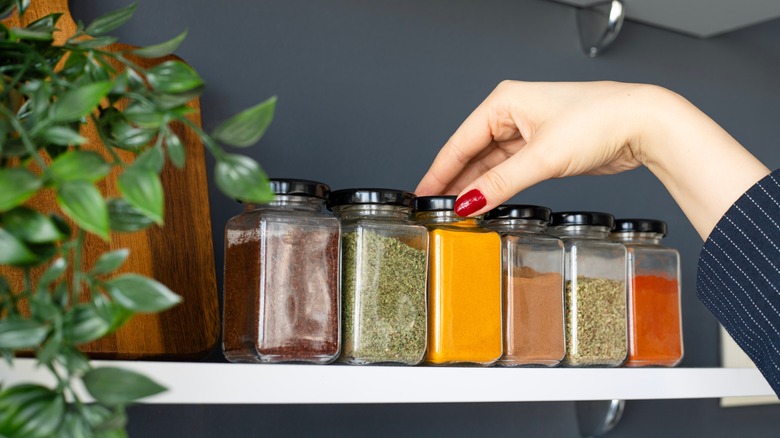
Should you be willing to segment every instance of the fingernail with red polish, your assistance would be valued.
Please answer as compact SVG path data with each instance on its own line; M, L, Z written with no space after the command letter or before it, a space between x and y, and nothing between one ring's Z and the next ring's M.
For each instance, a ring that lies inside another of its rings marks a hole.
M477 189L472 189L456 200L454 211L457 215L463 217L467 216L483 208L486 204L486 199L482 193Z

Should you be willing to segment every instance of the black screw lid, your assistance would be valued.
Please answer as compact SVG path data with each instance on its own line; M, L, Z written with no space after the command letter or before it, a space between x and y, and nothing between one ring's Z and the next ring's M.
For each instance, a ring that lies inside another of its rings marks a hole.
M331 209L336 206L351 204L371 204L394 205L406 207L412 207L415 197L413 193L400 190L376 188L356 188L352 189L343 189L330 192L328 199L328 208Z
M517 204L504 204L486 213L485 218L487 220L500 219L514 219L537 220L541 221L545 223L549 223L551 218L551 209L541 206Z
M457 197L455 196L424 196L415 198L415 209L418 211L450 211L454 210L455 201Z
M552 214L551 226L571 226L576 225L603 226L612 229L614 226L614 218L611 214L600 212L577 211L573 212L557 212Z
M325 199L330 190L329 186L323 183L315 181L299 179L277 178L271 178L269 181L271 190L274 194L281 195L298 195L314 197Z
M667 225L665 221L650 219L616 219L615 224L614 233L627 232L638 232L657 233L664 237L667 233Z

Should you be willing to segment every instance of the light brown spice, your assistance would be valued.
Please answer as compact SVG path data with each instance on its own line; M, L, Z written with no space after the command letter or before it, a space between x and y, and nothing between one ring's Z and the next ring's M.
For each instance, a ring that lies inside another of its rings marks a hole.
M565 355L565 347L563 306L563 277L558 273L540 273L525 267L514 276L505 276L504 315L505 324L504 343L504 355L501 360L501 365L543 365L552 366L558 364Z

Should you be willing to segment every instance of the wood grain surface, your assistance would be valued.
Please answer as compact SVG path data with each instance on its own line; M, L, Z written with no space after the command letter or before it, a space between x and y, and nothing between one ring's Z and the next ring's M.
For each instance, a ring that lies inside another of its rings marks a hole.
M119 272L134 272L157 279L183 297L183 303L159 314L138 314L117 332L94 342L82 346L82 350L95 358L134 359L194 359L206 356L215 346L219 333L219 314L206 173L203 145L197 135L182 126L174 126L174 130L185 146L187 156L185 169L178 169L167 163L161 176L165 194L165 226L161 228L156 226L136 233L112 233L111 242L106 242L95 236L88 236L85 246L84 268L89 268L103 252L128 247L130 256ZM56 25L60 31L54 33L56 43L60 44L75 33L76 25L70 14L66 0L46 0L33 2L20 23L24 25L48 14L58 12L64 13ZM29 206L46 211L58 211L53 193L47 191L28 202ZM107 156L94 126L85 125L80 134L89 140L84 149L95 150ZM118 168L97 186L105 196L119 196L117 181ZM144 69L178 57L172 56L154 59L127 56ZM3 267L0 274L9 277L15 290L20 290L22 282L19 274ZM189 118L200 126L199 101L195 100L188 105L196 110ZM107 47L113 51L123 51L135 48L127 45L115 44ZM11 17L3 22L8 26L20 26L17 17ZM132 161L135 154L118 150L123 160Z

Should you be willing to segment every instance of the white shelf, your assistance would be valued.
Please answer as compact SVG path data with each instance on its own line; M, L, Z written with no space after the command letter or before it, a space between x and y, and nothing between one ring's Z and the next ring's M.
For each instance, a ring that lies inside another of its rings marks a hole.
M490 402L634 399L677 399L775 395L757 369L739 368L675 368L671 369L545 368L385 367L236 364L121 361L93 361L94 366L111 366L131 369L145 374L168 387L168 392L148 399L144 403L179 404L273 404ZM0 380L3 384L26 381L52 384L53 380L46 370L37 368L33 359L16 359L12 370L4 361L0 368Z

